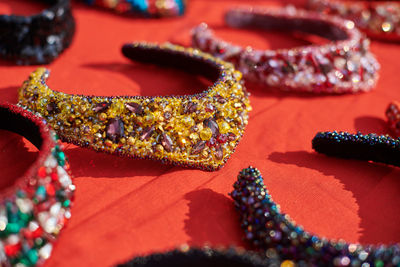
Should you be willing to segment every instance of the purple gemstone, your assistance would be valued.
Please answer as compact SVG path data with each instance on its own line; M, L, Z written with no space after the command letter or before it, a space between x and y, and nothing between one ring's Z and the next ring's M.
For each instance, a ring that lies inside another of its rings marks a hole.
M111 104L108 102L100 102L102 103L97 103L93 109L94 112L102 112L106 110Z
M58 113L60 111L56 103L52 102L47 105L47 110L50 114L54 113Z
M114 142L114 143L118 143L120 139L120 138L124 136L124 125L121 119L117 118L114 118L110 120L106 128L106 134L107 138Z
M205 147L206 143L206 141L198 141L192 148L191 154L197 154L201 152Z
M143 107L140 104L132 102L133 103L125 103L125 106L129 111L134 113L138 115L142 115L144 110L143 111Z
M215 155L218 160L222 160L223 158L223 148L220 146L216 148L216 150Z
M217 123L212 119L207 119L203 121L203 125L204 127L208 127L210 128L212 132L212 136L215 136L219 134L219 127Z
M191 113L195 112L197 109L198 104L190 101L185 105L184 106L184 110L183 112L184 114Z
M155 127L153 126L147 126L149 127L144 128L140 136L140 140L142 141L146 139L146 140L149 139L154 131Z
M171 138L166 134L164 132L161 136L161 143L164 148L167 152L171 152L172 150L172 142Z

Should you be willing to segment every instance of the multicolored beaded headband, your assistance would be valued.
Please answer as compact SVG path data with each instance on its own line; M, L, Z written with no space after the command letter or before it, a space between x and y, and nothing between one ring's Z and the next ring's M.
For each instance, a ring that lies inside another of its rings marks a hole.
M316 93L352 93L370 91L375 85L378 78L377 72L380 67L373 54L369 52L369 41L354 26L353 22L334 17L296 9L292 7L275 10L261 8L239 8L228 11L225 16L225 20L228 25L234 27L252 27L283 31L300 31L319 35L333 41L329 44L323 45L312 45L290 49L268 50L256 50L249 47L244 48L224 41L216 37L206 24L201 24L192 31L192 45L219 58L232 62L243 74L249 80L262 83L270 87L285 91L296 91Z
M124 55L134 61L170 66L199 73L214 81L213 85L200 94L179 96L159 96L155 97L133 96L100 97L96 96L71 95L51 90L45 83L50 73L45 69L41 68L31 74L29 79L23 85L19 93L19 103L40 113L57 132L63 141L104 152L124 156L157 160L163 163L194 167L206 170L216 170L223 166L233 152L241 137L248 122L248 113L251 109L246 91L241 80L241 73L235 70L232 65L195 49L178 46L167 43L162 45L143 43L126 44L122 49Z
M394 41L400 41L400 3L393 1L381 1L377 0L373 1L354 1L332 0L309 0L308 7L316 11L340 16L344 18L349 19L355 22L356 26L366 33L369 37L378 39Z
M60 142L54 132L48 128L45 121L32 113L20 107L2 103L0 107L0 128L20 134L32 142L39 150L38 158L29 168L22 177L17 178L11 186L1 189L0 214L0 266L30 266L42 264L50 255L56 238L71 216L70 209L75 187L72 183L69 173L69 167Z
M70 45L75 31L75 22L71 12L70 0L52 0L43 2L53 3L53 6L36 15L28 16L6 15L0 15L0 58L13 61L19 65L26 65L47 64L51 62Z
M275 266L270 264L270 261L262 259L258 254L251 252L247 252L242 250L238 250L234 248L224 249L213 249L208 247L200 248L191 248L188 246L182 246L181 248L163 253L155 253L148 256L135 257L134 259L123 264L116 265L119 267L147 267L164 266L185 267L189 266L194 267L218 267L222 266L237 267L260 267Z
M241 217L242 227L246 233L245 237L254 245L266 253L267 258L281 260L292 266L296 265L301 266L398 266L400 262L400 244L378 246L372 245L350 244L343 241L335 241L322 238L304 230L301 226L295 224L288 214L281 213L279 205L275 203L264 184L261 174L256 168L249 167L240 171L231 196ZM400 166L400 141L386 136L368 135L331 132L323 132L317 134L313 140L313 147L317 152L333 156L380 162Z
M398 136L400 136L400 103L396 101L395 101L391 103L390 103L387 108L385 113L387 118L390 129Z
M118 13L129 14L137 14L142 15L148 17L166 17L179 16L184 14L186 7L186 0L111 0L81 0L88 4L106 8L114 10Z

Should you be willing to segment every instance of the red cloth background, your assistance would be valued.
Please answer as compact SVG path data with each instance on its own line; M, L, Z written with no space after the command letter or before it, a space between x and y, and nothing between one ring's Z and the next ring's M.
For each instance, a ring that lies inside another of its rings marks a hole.
M245 134L236 151L223 169L216 172L207 172L164 165L150 161L126 159L98 153L66 144L66 153L69 158L77 189L71 222L63 232L46 266L110 266L136 255L171 249L181 244L200 245L204 244L245 246L237 215L228 195L239 171L249 165L258 166L272 195L282 208L307 229L330 238L342 238L351 242L391 242L400 241L399 225L400 221L400 171L396 168L364 162L331 158L316 154L311 148L311 140L317 131L333 129L364 132L389 133L383 113L389 101L400 99L398 70L400 66L400 45L373 41L372 48L382 66L380 81L376 89L370 93L338 96L301 96L270 92L261 86L248 84L253 108ZM126 42L140 40L163 42L172 41L188 45L190 29L204 20L218 30L217 34L235 43L263 48L290 47L307 43L309 41L280 33L228 29L223 26L222 14L229 6L242 4L275 5L280 2L231 0L190 0L187 14L182 18L159 20L135 19L74 3L77 31L72 46L48 67L52 71L49 83L52 88L69 93L108 95L127 94L131 95L184 94L196 92L205 87L204 80L178 71L133 64L121 55L120 48ZM26 141L11 133L0 131L0 174L3 186L22 173L35 158L36 150ZM22 67L0 62L0 99L17 103L17 89L36 67L32 66ZM0 0L0 13L14 12L27 14L40 10L41 6L29 1Z

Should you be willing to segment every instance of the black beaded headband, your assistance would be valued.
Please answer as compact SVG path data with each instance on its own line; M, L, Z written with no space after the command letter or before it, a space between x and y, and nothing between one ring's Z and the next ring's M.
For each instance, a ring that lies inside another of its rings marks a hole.
M70 0L41 0L53 6L37 14L30 16L6 15L0 15L0 58L12 61L19 65L26 65L47 64L51 62L70 45L75 31L75 22L71 12Z

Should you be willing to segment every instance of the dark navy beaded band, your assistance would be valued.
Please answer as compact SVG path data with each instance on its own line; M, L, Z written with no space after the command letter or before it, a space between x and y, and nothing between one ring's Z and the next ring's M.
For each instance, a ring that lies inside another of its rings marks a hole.
M363 245L357 244L350 244L343 241L335 241L322 238L304 230L301 226L295 224L289 215L281 212L278 204L275 203L264 184L261 174L256 168L251 167L242 170L239 174L232 193L230 194L241 217L241 226L245 232L245 238L256 247L263 251L269 260L274 259L282 262L281 266L360 266L364 267L375 266L400 266L400 249L399 244L386 246ZM338 143L335 138L335 143Z
M400 166L400 139L394 139L387 135L383 135L379 136L375 134L368 134L364 135L360 133L352 134L345 132L338 132L335 131L331 132L318 132L312 141L312 147L318 152L331 156L377 162Z
M37 14L30 16L4 15L0 15L0 58L13 61L19 65L26 65L47 64L51 62L70 45L72 39L75 31L75 22L71 12L70 0L41 0L53 6Z

